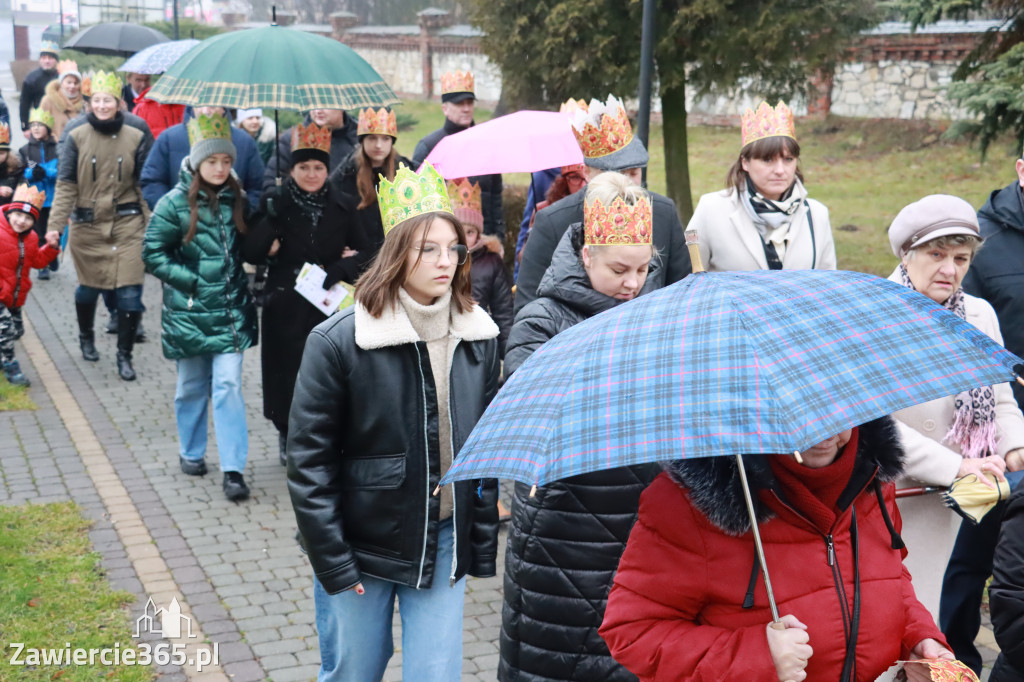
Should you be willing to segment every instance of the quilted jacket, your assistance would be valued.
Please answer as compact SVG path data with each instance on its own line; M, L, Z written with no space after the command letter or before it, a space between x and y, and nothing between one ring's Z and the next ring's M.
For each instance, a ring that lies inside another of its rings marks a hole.
M0 303L9 308L20 308L24 303L31 286L30 271L34 268L43 268L55 259L60 252L46 245L40 246L36 233L32 230L16 234L10 225L6 210L0 213Z

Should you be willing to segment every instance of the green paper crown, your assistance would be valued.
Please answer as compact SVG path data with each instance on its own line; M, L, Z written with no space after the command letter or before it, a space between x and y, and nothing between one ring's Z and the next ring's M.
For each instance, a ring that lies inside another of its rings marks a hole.
M91 77L92 95L103 93L110 95L118 99L122 98L122 94L123 85L118 75L112 72L98 71Z
M400 223L416 216L431 212L439 211L453 214L445 180L430 163L424 162L418 173L412 171L403 164L400 165L393 182L387 180L383 175L379 176L378 200L380 207L385 235Z
M198 142L206 140L217 139L232 141L230 124L225 116L217 114L211 116L200 115L190 120L187 126L190 145L194 146Z
M37 122L47 126L52 131L55 126L54 116L49 112L39 107L31 109L29 115L29 124Z

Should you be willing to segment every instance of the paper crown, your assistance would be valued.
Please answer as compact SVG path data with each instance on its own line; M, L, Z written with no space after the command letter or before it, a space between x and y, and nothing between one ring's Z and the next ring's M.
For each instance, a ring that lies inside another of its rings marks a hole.
M742 117L741 126L743 147L755 141L769 137L780 136L789 137L796 140L795 126L793 113L785 103L780 100L774 109L766 102L762 101L755 112L748 108Z
M650 200L645 196L630 206L622 197L618 197L607 207L599 200L585 201L584 214L584 236L586 244L598 246L613 245L652 245L652 208Z
M210 116L200 114L188 122L187 127L190 146L194 146L201 141L216 139L231 141L232 139L230 124L227 118L220 114L214 114Z
M447 189L454 215L463 223L481 228L483 227L482 203L481 189L479 183L473 183L464 178L456 182L447 182Z
M34 207L38 210L42 208L45 201L46 195L45 191L39 190L35 186L27 184L21 184L16 189L12 198L12 203L20 203L30 205Z
M0 146L9 147L11 140L10 128L8 124L0 122Z
M573 118L578 111L588 112L588 106L586 101L582 99L572 99L570 98L560 105L559 113L561 113Z
M627 146L633 140L633 132L622 101L610 94L606 103L593 99L586 110L581 109L575 112L572 122L573 131L585 158L597 158L607 156Z
M40 55L45 54L51 54L56 57L60 51L60 46L55 41L42 40L40 47Z
M399 165L394 181L388 181L383 175L379 175L378 200L381 212L385 235L402 222L419 215L436 211L446 212L454 215L451 205L445 181L429 162L424 162L418 172L413 172L403 164Z
M384 108L377 110L370 108L360 110L357 131L357 136L368 135L387 135L397 139L398 135L396 115L394 112Z
M57 66L57 70L60 78L69 74L80 76L80 72L77 63L73 60L68 59L59 61Z
M312 122L307 127L302 124L298 124L293 128L292 133L291 150L294 152L303 149L308 149L320 151L329 154L331 145L331 129L327 127L322 127Z
M48 111L44 110L40 107L30 109L28 123L40 123L46 126L52 130L55 126L55 120L53 115Z
M117 74L112 72L98 71L91 77L91 96L102 93L110 95L118 99L122 97L123 84Z
M441 95L461 92L474 92L474 79L473 74L469 71L464 72L461 70L442 74L441 79Z
M574 164L560 167L560 173L563 177L572 173L579 173L585 176L586 170L586 165L581 163L579 164Z
M87 98L92 96L92 73L90 72L85 74L84 73L82 79L80 89L82 96Z

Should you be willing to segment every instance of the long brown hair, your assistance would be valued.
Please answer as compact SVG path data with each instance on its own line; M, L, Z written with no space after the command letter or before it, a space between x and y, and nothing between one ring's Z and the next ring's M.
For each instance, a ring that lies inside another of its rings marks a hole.
M407 275L406 256L417 240L417 229L424 227L418 238L420 248L424 245L429 227L435 218L446 219L454 228L460 245L467 246L465 231L460 221L448 212L430 212L409 219L399 224L389 232L380 251L370 267L356 282L354 298L374 317L379 318L386 308L397 301L399 289L404 285ZM459 313L467 312L474 303L471 292L470 259L467 255L466 262L456 268L451 285L452 299Z
M736 161L728 171L726 179L726 189L735 189L739 195L746 189L747 174L742 165L743 161L752 159L770 161L786 153L797 159L799 163L800 153L799 143L795 139L785 136L773 136L754 141L743 147ZM798 164L796 176L802 183L804 178Z
M187 196L190 209L189 227L183 239L183 244L188 244L196 236L198 219L198 202L200 190L206 195L208 203L212 206L217 204L217 189L202 179L199 172L194 170ZM226 184L234 194L234 203L232 211L232 215L236 230L241 234L245 234L247 230L244 220L245 198L241 187L234 175L229 175Z
M357 188L362 200L356 209L361 210L377 203L376 180L372 162L366 153L361 139L356 154ZM395 176L397 153L393 144L390 152L383 164L384 174L389 181L393 181Z

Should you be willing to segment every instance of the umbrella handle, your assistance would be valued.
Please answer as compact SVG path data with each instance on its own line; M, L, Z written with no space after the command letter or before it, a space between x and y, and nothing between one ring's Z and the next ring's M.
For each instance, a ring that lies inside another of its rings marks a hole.
M757 520L750 491L742 455L736 455L736 459L745 501L751 522L751 529L754 537L756 550L765 583L768 600L773 619L773 627L778 624L782 630L786 627L779 622L780 618L772 587L768 570L765 559L762 542L759 532Z

